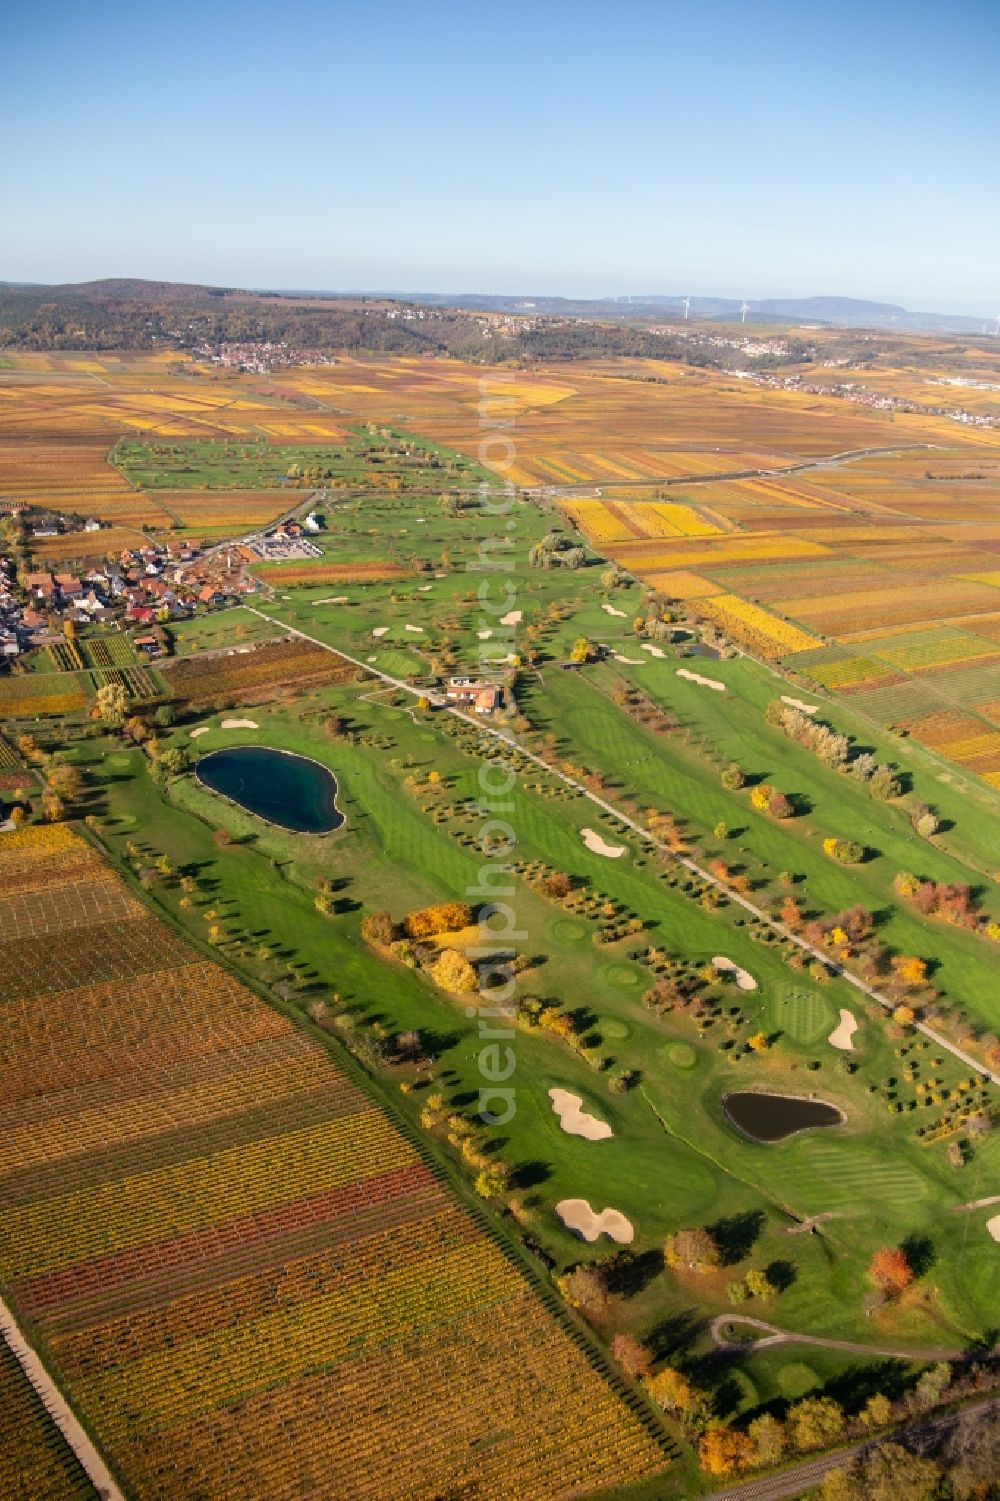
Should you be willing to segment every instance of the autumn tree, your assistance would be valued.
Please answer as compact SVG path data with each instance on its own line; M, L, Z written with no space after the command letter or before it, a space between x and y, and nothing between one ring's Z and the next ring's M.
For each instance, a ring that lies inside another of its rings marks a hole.
M457 993L469 993L477 988L477 972L465 955L454 949L443 950L431 967L429 972L435 984L444 990Z
M87 781L82 769L68 762L54 761L49 763L46 775L47 785L57 797L68 803L77 802L82 795Z
M938 1362L922 1373L911 1396L912 1405L918 1410L926 1410L935 1406L940 1402L951 1385L952 1375L950 1366L945 1362Z
M739 764L734 761L721 772L721 782L724 789L733 792L741 790L746 785L746 776Z
M558 1280L558 1285L570 1306L591 1312L598 1311L607 1303L607 1284L606 1275L600 1267L586 1264L581 1264Z
M751 1422L748 1428L748 1435L754 1446L754 1463L761 1467L769 1467L779 1463L785 1452L787 1441L783 1424L772 1414L765 1413Z
M648 1376L652 1365L652 1357L647 1347L634 1337L626 1333L618 1333L613 1338L611 1344L612 1356L625 1372L634 1379L641 1380Z
M889 1442L877 1445L858 1454L846 1465L829 1472L822 1481L819 1492L821 1501L901 1501L927 1501L936 1493L941 1473L938 1466L933 1460L911 1453L900 1445Z
M878 1250L873 1257L868 1269L868 1276L875 1286L887 1296L892 1297L898 1296L914 1281L914 1273L905 1253L900 1247L883 1247Z
M926 984L927 976L927 962L920 957L911 955L895 955L891 961L891 969L898 983L909 989L920 989Z
M456 931L468 926L472 923L473 913L471 906L467 903L459 901L451 901L437 904L409 913L404 920L403 927L408 938L415 939L427 938L443 932Z
M714 1476L728 1475L752 1462L754 1449L751 1439L745 1434L722 1425L713 1425L703 1434L699 1443L699 1462L703 1470Z
M120 683L108 682L98 688L95 701L95 707L98 717L106 724L113 727L123 725L128 709L128 699L125 689Z
M686 1376L675 1368L667 1366L647 1379L646 1388L651 1400L664 1410L680 1414L690 1413L695 1408L696 1392Z
M867 1400L859 1415L862 1423L868 1430L874 1430L886 1427L890 1423L893 1414L892 1401L882 1393L876 1393Z
M774 1295L776 1290L769 1278L765 1269L752 1268L747 1272L745 1280L748 1293L753 1298L766 1299Z
M389 947L395 937L396 929L390 914L386 911L375 911L365 915L361 924L361 934L363 941L373 946Z
M837 1401L827 1397L807 1397L791 1407L788 1416L788 1432L793 1447L799 1451L831 1447L842 1434L845 1420L843 1409Z
M664 1246L664 1262L669 1267L682 1266L700 1273L708 1273L720 1264L720 1251L717 1243L709 1230L703 1226L687 1229L682 1229L668 1236Z
M486 1199L501 1197L509 1187L510 1171L506 1163L496 1159L492 1159L487 1166L482 1169L476 1177L474 1186L477 1194Z

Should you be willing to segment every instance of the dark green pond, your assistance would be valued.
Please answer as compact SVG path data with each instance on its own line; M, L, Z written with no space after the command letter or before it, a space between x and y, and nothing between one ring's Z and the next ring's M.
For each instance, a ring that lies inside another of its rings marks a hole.
M723 1107L729 1122L744 1134L761 1143L774 1143L805 1129L827 1127L842 1124L844 1117L838 1108L821 1101L761 1092L744 1091L729 1093L723 1098Z
M262 747L245 746L221 750L204 756L197 762L196 775L204 785L232 800L250 812L289 831L313 834L331 832L345 821L336 806L337 780L327 768L306 757Z

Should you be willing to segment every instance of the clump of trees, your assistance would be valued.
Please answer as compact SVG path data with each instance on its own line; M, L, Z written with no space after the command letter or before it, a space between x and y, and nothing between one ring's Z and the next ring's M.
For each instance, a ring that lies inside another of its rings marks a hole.
M786 819L794 816L794 808L787 795L776 789L769 782L761 782L751 789L751 803L754 808L766 812L777 819Z
M529 554L530 566L547 570L558 568L576 570L586 562L586 550L558 531L550 531L531 547Z
M847 772L860 782L867 784L870 795L877 800L890 800L901 796L902 785L893 768L885 763L877 763L872 753L864 752L851 759L851 737L836 731L826 722L818 720L792 705L773 700L765 712L766 722L815 755L831 769Z
M473 909L467 902L449 901L413 911L404 918L402 926L407 937L416 940L448 932L458 931L471 925L473 920Z
M857 841L830 836L824 839L822 846L825 853L831 858L842 864L851 865L861 863L865 854L865 847Z
M911 824L915 832L922 837L929 838L936 834L940 829L940 818L926 803L918 802L911 811Z
M934 916L953 924L973 930L978 926L977 902L968 884L959 882L949 883L937 883L930 880L923 880L908 872L901 871L895 876L893 884L895 892L902 898L913 902L923 916Z

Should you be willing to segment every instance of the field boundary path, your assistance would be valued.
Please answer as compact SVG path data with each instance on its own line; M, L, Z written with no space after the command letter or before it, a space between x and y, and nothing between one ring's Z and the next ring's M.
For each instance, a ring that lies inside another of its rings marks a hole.
M367 674L375 676L412 697L427 697L431 703L516 752L587 799L609 817L624 825L647 846L668 857L697 877L722 893L727 898L838 976L891 1014L897 1003L831 959L828 953L815 946L740 893L734 891L691 858L678 852L654 836L638 822L572 777L552 766L542 757L522 745L511 735L489 726L447 703L440 695L390 675L343 650L271 616L250 604L241 605L261 618L351 663ZM991 1070L926 1023L916 1021L913 1026L936 1045L995 1086L1000 1087L1000 1073Z
M48 1373L36 1352L24 1338L9 1306L0 1297L0 1333L39 1399L103 1501L125 1501L124 1495L93 1442Z
M957 1361L966 1353L959 1349L917 1347L911 1350L903 1350L897 1347L877 1347L858 1342L840 1340L786 1330L755 1317L723 1313L713 1318L709 1326L713 1341L718 1349L732 1353L749 1353L758 1349L784 1343L796 1343L869 1356L918 1362ZM727 1324L745 1326L761 1331L762 1337L752 1342L728 1339L722 1331Z
M653 485L664 486L710 484L789 475L811 470L838 466L872 457L893 456L913 450L933 450L943 446L927 442L841 451L821 458L800 460L790 464L733 471L670 476L657 479L629 479L597 480L568 485L539 485L524 487L531 495L584 498L598 488L648 488Z

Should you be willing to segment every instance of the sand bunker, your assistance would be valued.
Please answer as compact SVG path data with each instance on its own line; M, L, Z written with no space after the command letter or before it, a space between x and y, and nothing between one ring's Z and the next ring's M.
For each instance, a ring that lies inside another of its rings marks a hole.
M852 1038L858 1027L858 1023L852 1012L845 1008L840 1008L840 1021L837 1026L827 1039L829 1044L838 1049L849 1051L853 1050Z
M242 718L228 718L221 721L221 728L224 730L247 729L255 730L259 728L257 722L250 719Z
M723 956L715 956L712 960L713 967L720 973L732 975L738 988L744 991L757 990L757 982L747 971L739 966L730 958Z
M665 658L666 654L661 648L651 643L643 643L640 648L656 658Z
M406 631L415 634L424 634L424 628L408 623L404 626Z
M608 603L603 603L602 608L608 615L626 619L626 612L616 608Z
M589 828L582 828L580 832L586 847L592 852L605 857L617 859L626 853L627 847L623 845L613 845L608 843L595 831Z
M676 675L700 685L708 687L716 691L725 691L725 684L721 681L712 679L686 669L677 669Z
M323 598L312 601L313 606L326 605L324 604L342 605L348 603L348 596L342 595L340 596Z
M192 729L190 732L190 738L196 738L209 732L212 726L205 725Z
M488 628L477 631L477 638L480 640L488 640L493 635L492 629Z
M611 655L615 661L628 665L643 665L644 659L631 658L619 653L613 652Z
M995 1241L1000 1242L1000 1214L988 1220L986 1227L989 1234Z
M556 1212L567 1228L576 1231L585 1241L594 1242L603 1232L619 1244L630 1244L634 1237L634 1229L629 1220L619 1211L607 1208L599 1214L595 1213L585 1199L566 1199L556 1205Z
M372 630L373 637L377 638L381 638L389 632L390 628L389 626L383 625L384 626L377 627Z
M810 704L806 703L799 699L788 695L781 695L781 702L792 707L797 709L803 713L812 715L818 711L820 705Z
M418 592L427 592L431 590L433 586L430 584L420 586Z
M509 626L520 623L523 617L523 612L519 608L508 612L500 618L500 625Z
M552 1108L559 1118L562 1130L568 1134L580 1136L588 1140L599 1140L613 1136L612 1128L606 1123L582 1109L583 1102L581 1098L560 1088L551 1088L548 1093L552 1103Z

